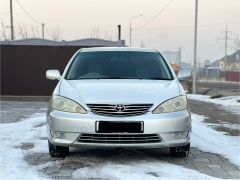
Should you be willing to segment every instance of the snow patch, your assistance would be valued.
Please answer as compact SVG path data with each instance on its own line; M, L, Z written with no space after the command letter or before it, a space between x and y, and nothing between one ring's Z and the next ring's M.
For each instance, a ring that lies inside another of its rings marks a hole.
M37 124L45 122L45 114L36 114L30 118L18 122L12 123L8 123L0 124L1 133L0 140L1 144L0 153L0 179L12 180L19 179L26 179L37 180L48 179L42 176L38 173L37 168L30 165L23 158L28 154L34 152L38 152L38 153L47 151L47 145L46 141L41 141L39 137L46 137L46 126L38 127L34 128ZM30 143L35 144L33 148L29 150L24 150L20 148L23 143Z
M209 152L219 154L228 159L233 163L237 165L238 166L240 166L240 137L238 136L230 136L224 135L224 133L213 130L212 128L207 126L207 124L203 122L205 117L200 115L194 114L192 114L192 128L191 145L206 152Z
M229 111L234 113L239 114L240 110L240 96L230 96L219 98L211 99L211 97L206 95L193 94L189 94L186 96L190 99L212 103L223 106L225 109Z
M101 178L106 179L127 180L131 180L136 179L143 180L147 179L149 180L153 179L164 180L180 180L178 179L185 180L200 180L204 179L213 180L217 180L218 178L211 177L200 173L197 171L185 168L177 165L173 165L165 162L164 161L160 162L150 162L152 163L142 161L136 164L126 164L124 165L109 163L100 167L86 167L78 169L72 173L73 178L88 179L94 179Z

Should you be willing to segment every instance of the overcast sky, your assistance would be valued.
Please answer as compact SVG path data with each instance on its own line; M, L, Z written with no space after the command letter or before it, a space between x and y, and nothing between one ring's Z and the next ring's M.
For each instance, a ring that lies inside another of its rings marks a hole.
M117 37L117 24L122 24L122 39L126 40L127 46L129 43L129 18L141 14L144 15L133 20L133 46L140 46L142 40L146 47L155 48L162 51L167 50L176 50L180 47L182 47L183 60L191 63L193 55L193 35L194 13L194 0L98 0L13 0L14 20L15 32L18 39L19 37L19 25L27 27L29 36L31 36L31 26L38 28L40 37L41 25L37 23L46 23L47 38L53 31L59 31L61 39L69 40L83 38L88 38L97 34L98 30L98 37L103 38L112 38L114 41ZM225 36L221 32L225 30L226 24L231 32L229 35L234 40L240 35L240 0L199 0L198 60L202 62L207 59L212 60L218 59L224 55L224 40L219 40ZM0 0L0 19L5 26L9 26L9 0ZM228 49L230 55L234 50L234 42L230 39ZM29 17L18 4L17 1L21 4L24 9L34 18L34 20ZM164 11L159 16L155 16L169 3L170 3ZM5 29L9 34L9 27ZM146 23L152 19L151 23Z

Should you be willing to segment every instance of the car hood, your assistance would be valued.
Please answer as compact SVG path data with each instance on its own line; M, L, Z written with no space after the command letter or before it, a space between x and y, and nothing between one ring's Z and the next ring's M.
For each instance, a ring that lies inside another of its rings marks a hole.
M180 90L179 85L177 80L142 80L107 80L67 80L63 79L60 83L59 92L60 95L71 99L79 103L86 108L86 104L97 103L123 104L140 103L147 103L154 104L153 108L163 102L169 99L180 95Z

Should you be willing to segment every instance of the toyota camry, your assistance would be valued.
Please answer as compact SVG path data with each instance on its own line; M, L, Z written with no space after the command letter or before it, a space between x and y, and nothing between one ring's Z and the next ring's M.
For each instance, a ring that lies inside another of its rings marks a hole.
M62 74L56 69L46 71L46 78L59 81L52 95L49 105L47 115L47 125L49 152L52 157L66 157L69 152L69 147L77 146L82 147L86 146L106 148L169 148L170 155L183 157L189 154L190 147L191 117L188 107L186 94L173 70L161 53L153 49L121 47L101 47L97 48L87 48L81 49L73 55Z

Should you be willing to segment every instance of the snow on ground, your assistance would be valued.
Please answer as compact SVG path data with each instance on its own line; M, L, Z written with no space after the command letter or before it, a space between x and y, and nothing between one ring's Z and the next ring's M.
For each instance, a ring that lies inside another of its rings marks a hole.
M204 151L220 154L222 155L238 166L240 166L240 137L238 136L228 136L224 135L224 133L213 130L211 127L207 126L207 124L203 122L205 117L196 114L192 114L193 131L192 134L192 145ZM240 103L237 101L240 101L240 96L231 96L219 98L211 99L210 96L205 95L189 94L188 93L188 98L190 99L197 100L220 105L225 109L231 112L235 113L239 115L240 109ZM238 124L221 124L225 127L229 127L233 129L239 129L240 125ZM219 125L214 125L217 126Z
M219 179L202 174L197 171L188 169L181 166L174 165L163 161L157 162L150 162L142 161L137 164L117 164L109 163L103 166L94 168L90 167L85 167L77 170L73 172L73 178L79 178L83 179L87 178L92 179L102 178L104 179L127 180L131 180L135 179L142 180L148 179L149 180L156 180L154 179L163 180L200 180L204 179L211 180L215 180Z
M0 151L0 179L31 179L35 180L44 179L48 179L44 175L37 171L45 166L51 166L53 162L49 162L38 167L31 166L23 159L27 154L36 153L48 153L47 141L41 140L41 137L46 137L46 125L40 126L39 125L45 123L45 114L40 113L18 122L1 124L0 125L1 132L0 137L1 146ZM102 164L102 166L84 167L73 172L73 178L95 178L118 179L159 179L163 180L168 179L181 179L186 180L199 179L211 179L209 180L219 179L205 175L197 171L186 168L179 165L174 165L164 161L160 161L156 159L152 158L151 161L147 160L142 160L137 163L133 163L121 164L121 162L117 163L110 163ZM239 150L239 139L233 139L237 137L226 136L207 127L203 122L203 116L193 115L193 131L192 140L193 146L197 147L205 151L222 154L236 164L239 164L239 160L235 157ZM23 143L33 143L34 145L33 149L25 150L19 148Z
M211 97L206 95L192 94L187 94L188 98L191 99L200 101L204 101L205 102L217 104L222 106L227 110L228 110L237 114L239 114L240 110L240 102L237 101L240 101L240 96L230 96L219 98L211 99Z
M35 152L47 152L47 143L40 140L40 137L46 137L45 126L39 127L34 127L41 123L45 122L45 114L36 114L33 116L25 120L13 123L8 123L0 124L0 131L1 129L0 138L1 145L0 152L0 179L7 179L5 180L12 179L25 179L38 180L47 179L46 177L40 176L36 168L30 165L24 160L24 156L28 153ZM33 143L35 147L30 150L23 150L19 147L23 143Z
M205 117L200 115L194 114L192 114L192 131L191 142L191 146L196 147L206 152L210 152L222 155L224 157L230 160L230 161L238 166L240 166L240 137L238 136L228 136L223 134L225 133L214 130L210 127L208 127L206 123L203 122Z

